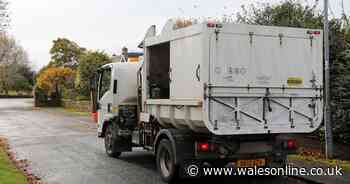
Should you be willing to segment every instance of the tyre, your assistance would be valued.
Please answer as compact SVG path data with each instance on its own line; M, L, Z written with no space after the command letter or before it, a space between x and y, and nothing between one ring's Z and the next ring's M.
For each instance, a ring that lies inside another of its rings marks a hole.
M177 180L178 180L178 167L175 163L175 154L173 149L169 140L163 139L165 140L161 140L159 144L157 149L156 160L157 168L163 181L167 183L171 183Z
M117 151L116 142L118 141L117 128L114 128L113 124L111 123L107 126L104 139L105 147L106 152L108 156L115 158L119 158L119 157L121 154L122 153Z

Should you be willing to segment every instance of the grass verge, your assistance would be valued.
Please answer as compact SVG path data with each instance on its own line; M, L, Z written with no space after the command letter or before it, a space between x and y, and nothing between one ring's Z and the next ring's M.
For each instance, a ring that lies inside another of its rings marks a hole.
M4 140L0 140L0 184L28 184L27 178L24 174L24 173L17 169L13 162L10 159L8 155L7 149L8 149L7 145Z
M68 109L64 108L65 111L73 114L79 116L84 116L88 117L91 116L91 112L83 112L79 111L76 109L71 109L73 108Z
M337 166L341 167L344 171L349 172L350 172L350 161L348 161L333 159L328 160L326 159L313 157L311 156L295 155L291 155L287 158L292 161L294 160L299 161L303 161L309 164L313 164L315 163L328 166L329 167L333 167Z
M90 117L91 115L91 113L89 112L83 112L79 111L76 109L69 108L57 107L37 107L34 109L41 110L39 109L44 110L53 111L61 113L66 113L76 116L81 116Z

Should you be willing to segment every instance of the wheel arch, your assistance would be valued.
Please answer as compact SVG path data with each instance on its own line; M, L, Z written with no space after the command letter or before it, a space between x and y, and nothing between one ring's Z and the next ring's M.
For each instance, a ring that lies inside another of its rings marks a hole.
M105 135L106 130L109 124L110 124L118 119L117 115L116 117L111 118L107 120L105 120L102 126L102 131L99 135L100 138L103 138Z
M187 131L183 131L175 129L163 129L159 131L155 139L154 144L153 154L156 155L159 144L161 140L166 139L170 141L172 149L173 149L174 153L174 155L175 163L178 164L183 160L183 154L189 151L191 150L183 149L185 148L181 145L183 144L185 139L189 141L185 141L186 143L190 143L192 142L190 138L188 139L185 137L190 137L192 132Z
M173 152L174 150L175 163L177 163L176 144L175 139L171 130L169 129L163 129L159 131L155 139L154 143L154 147L153 152L155 156L157 154L157 150L160 142L162 141L160 140L166 139L170 141Z

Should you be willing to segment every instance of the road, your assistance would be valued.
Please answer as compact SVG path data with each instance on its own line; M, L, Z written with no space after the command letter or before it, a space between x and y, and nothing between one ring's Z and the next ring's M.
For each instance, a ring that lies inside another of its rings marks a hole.
M97 138L96 133L96 125L87 117L82 117L70 114L54 109L38 109L32 108L32 99L0 99L0 136L8 138L12 149L20 159L27 159L30 163L30 167L35 174L41 177L44 183L53 184L151 184L163 183L157 173L153 157L151 153L140 150L123 154L120 160L107 157L104 151L103 140ZM222 179L216 178L203 181L195 181L198 183L232 183L232 179L237 183L303 183L305 182L283 177L245 177L243 178L230 178ZM184 183L194 183L194 181L184 181Z

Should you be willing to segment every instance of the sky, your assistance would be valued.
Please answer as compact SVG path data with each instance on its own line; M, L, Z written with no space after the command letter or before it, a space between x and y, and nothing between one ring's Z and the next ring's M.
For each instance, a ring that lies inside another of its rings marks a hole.
M50 59L49 51L52 46L52 41L58 38L64 37L76 42L81 46L88 49L104 51L111 55L115 53L119 54L123 45L133 51L137 50L137 46L142 40L147 29L152 25L157 25L157 32L160 32L163 26L169 18L180 17L220 17L225 14L235 14L241 10L241 5L247 5L256 2L257 0L159 0L56 0L37 0L33 1L21 0L9 0L9 7L11 15L11 25L9 32L27 51L33 67L37 70L48 63ZM340 0L330 0L331 4L331 16L339 16L341 11ZM350 0L344 0L346 13L350 14ZM258 0L261 2L275 3L281 0Z

